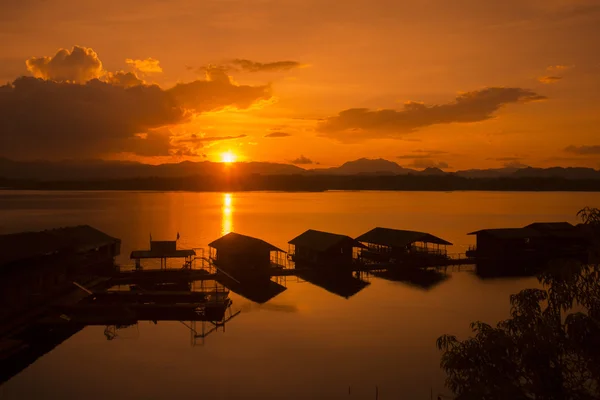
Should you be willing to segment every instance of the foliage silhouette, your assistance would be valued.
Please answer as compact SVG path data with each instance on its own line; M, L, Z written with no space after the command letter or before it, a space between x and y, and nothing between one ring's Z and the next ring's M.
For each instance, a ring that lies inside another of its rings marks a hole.
M573 261L562 261L555 263L538 276L545 289L526 289L510 297L511 309L511 318L500 322L494 327L479 321L470 324L475 336L462 341L451 335L444 335L437 339L437 347L442 351L441 366L447 374L446 386L457 395L457 399L534 399L538 400L571 399L600 399L600 267L596 265L583 265ZM600 226L600 209L585 208L578 213L584 224Z

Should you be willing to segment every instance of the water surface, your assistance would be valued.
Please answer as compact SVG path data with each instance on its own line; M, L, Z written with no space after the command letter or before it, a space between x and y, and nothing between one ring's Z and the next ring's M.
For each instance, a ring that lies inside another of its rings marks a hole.
M119 332L116 340L106 341L103 327L87 327L0 387L0 397L10 399L34 398L91 399L120 398L166 399L177 398L254 399L374 398L375 386L379 387L380 398L430 399L430 393L448 393L443 386L444 374L439 368L439 355L434 340L443 333L467 336L469 323L475 319L493 323L508 316L508 296L523 288L537 286L536 278L482 280L470 271L454 269L445 281L427 290L416 286L370 277L370 286L347 300L308 283L287 278L287 290L262 306L233 294L234 308L243 311L220 331L194 343L189 328L177 322L145 322ZM416 192L234 193L138 192L0 192L0 233L34 230L86 223L122 239L122 253L117 260L121 265L132 265L128 257L131 250L147 248L150 234L154 240L174 240L179 231L179 247L205 247L209 242L230 231L256 236L286 250L288 241L309 228L356 236L377 226L424 231L454 242L449 253L463 253L475 240L466 233L484 228L517 227L536 221L576 221L575 212L582 207L600 205L600 193Z

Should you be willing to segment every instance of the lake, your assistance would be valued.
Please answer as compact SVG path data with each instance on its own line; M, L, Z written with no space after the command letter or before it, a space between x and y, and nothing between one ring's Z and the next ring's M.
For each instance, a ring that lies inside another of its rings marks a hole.
M226 324L225 328L193 344L190 329L180 322L145 322L118 332L116 340L107 341L103 327L86 327L0 387L1 399L45 398L77 399L136 398L292 399L339 398L374 399L377 386L380 399L429 399L431 394L451 394L444 387L445 374L439 368L440 353L434 344L438 336L448 332L463 338L469 334L469 323L477 319L493 324L509 316L509 295L528 287L539 287L536 278L481 279L468 267L448 269L448 279L429 289L368 276L369 286L347 300L295 277L286 279L287 290L261 306L232 293L233 308L242 312ZM600 205L600 193L524 192L360 192L290 193L253 192L227 193L149 192L0 192L0 234L86 223L123 240L118 263L130 267L130 250L148 248L150 235L155 240L174 240L180 233L179 247L206 247L209 242L231 231L261 238L285 250L288 241L309 228L357 236L377 226L428 232L452 242L449 253L464 253L475 238L466 234L482 228L517 227L536 221L577 221L575 214L581 207Z

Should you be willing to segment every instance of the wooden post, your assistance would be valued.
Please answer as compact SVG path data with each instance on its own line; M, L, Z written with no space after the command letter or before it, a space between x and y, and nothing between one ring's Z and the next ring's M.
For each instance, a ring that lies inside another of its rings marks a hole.
M376 386L375 399L378 400L379 396L378 395L378 386Z

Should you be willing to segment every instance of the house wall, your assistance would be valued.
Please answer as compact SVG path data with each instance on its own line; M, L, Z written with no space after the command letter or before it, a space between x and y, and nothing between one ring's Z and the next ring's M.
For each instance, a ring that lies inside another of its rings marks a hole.
M334 247L324 252L317 252L311 249L300 246L295 246L295 259L297 263L301 263L333 267L343 265L348 265L352 263L353 257L353 244L346 244L344 245Z
M242 273L263 272L269 269L271 264L270 257L270 251L260 249L242 252L232 250L220 250L216 251L216 256L215 261L218 266L229 272Z

